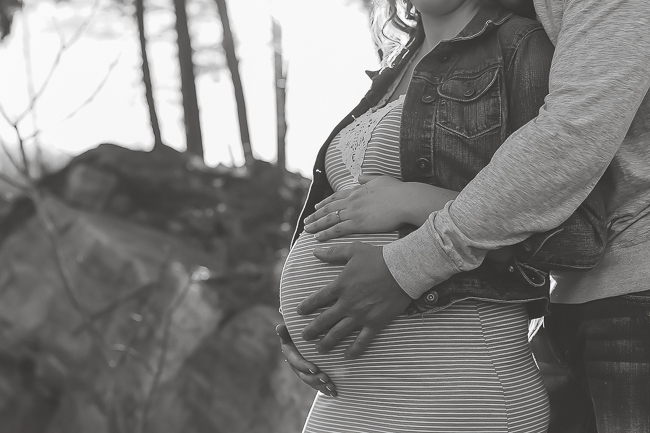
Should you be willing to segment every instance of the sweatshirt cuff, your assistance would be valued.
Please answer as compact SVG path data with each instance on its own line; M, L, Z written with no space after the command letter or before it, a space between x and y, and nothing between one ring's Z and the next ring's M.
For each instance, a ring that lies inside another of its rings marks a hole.
M441 247L437 237L428 223L405 237L384 246L382 251L385 262L392 275L399 285L411 298L416 299L434 286L461 272Z

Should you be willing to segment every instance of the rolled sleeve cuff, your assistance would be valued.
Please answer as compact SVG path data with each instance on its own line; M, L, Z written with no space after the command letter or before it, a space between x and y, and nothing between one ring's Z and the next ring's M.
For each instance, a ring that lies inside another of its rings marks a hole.
M403 238L384 246L382 251L385 262L392 275L400 286L411 298L416 299L434 286L461 272L441 247L429 225L425 224L424 226Z

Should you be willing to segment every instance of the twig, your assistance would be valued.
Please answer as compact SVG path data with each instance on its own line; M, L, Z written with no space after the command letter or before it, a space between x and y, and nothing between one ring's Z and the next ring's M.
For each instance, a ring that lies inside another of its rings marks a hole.
M173 314L183 301L193 283L195 283L190 274L187 280L176 299L171 302L163 318L163 339L161 345L161 353L158 360L158 363L152 383L143 405L138 432L142 433L146 432L148 414L155 393L159 385L164 369L167 353Z
M61 121L64 121L68 120L76 115L79 111L92 102L97 95L103 88L111 74L113 70L118 63L121 56L121 52L110 65L105 75L102 80L97 87L87 99L78 107Z
M32 200L38 216L50 240L55 252L56 264L56 268L61 280L64 290L68 297L73 307L81 316L83 322L88 326L88 330L94 342L98 347L104 359L106 366L110 367L110 361L105 355L102 348L111 348L104 338L94 327L85 309L77 298L75 292L73 280L64 258L54 223L45 209L39 192L33 181L25 169L20 167L10 155L4 142L0 140L0 145L6 153L14 167L24 178L27 184L24 188L25 194Z
M18 121L12 121L7 114L3 107L0 104L0 113L3 117L11 126L14 130L16 134L19 144L19 148L21 153L21 157L23 161L23 166L21 167L14 159L10 157L10 159L15 168L24 175L27 179L31 179L29 168L29 163L26 154L24 142L20 129L18 125ZM9 153L5 143L3 142L3 147L8 157Z
M27 186L21 184L13 179L1 173L0 174L0 181L2 181L12 186L13 187L18 189L24 192L27 191Z
M9 151L7 144L2 140L0 138L0 146L12 165L17 171L21 176L24 175L20 166L16 160L14 158ZM1 112L1 108L0 106L0 110Z
M73 44L77 42L82 35L86 30L95 16L99 8L99 0L95 0L92 10L88 17L84 20L70 39L66 42L63 36L59 30L60 48L47 74L45 79L38 90L33 95L27 108L16 118L15 123L18 124L32 111L37 101L42 96L57 68L65 51L69 49ZM58 32L58 27L55 20L55 26Z
M166 254L158 272L156 280L142 285L120 296L115 300L96 311L89 313L89 319L93 322L112 312L127 302L138 297L159 285L163 280L165 273L170 261L171 251L167 247ZM83 324L72 332L73 334L78 332L83 329Z
M64 291L73 307L80 315L83 321L104 359L106 366L111 367L111 363L102 350L111 347L100 332L95 329L86 310L76 296L73 279L67 266L56 230L56 227L44 207L39 192L34 188L29 188L28 194L34 204L36 210L40 220L46 231L55 252L56 264L57 271L61 279Z
M130 346L127 346L123 344L115 344L112 346L112 350L118 352L123 353L128 356L132 358L142 365L147 371L155 377L156 373L156 369L146 361L142 355L136 350Z
M25 68L27 83L27 89L30 100L34 99L35 90L31 56L31 38L27 12L25 8L22 13L23 29L23 55L25 63ZM36 128L37 123L35 110L31 110L33 125Z

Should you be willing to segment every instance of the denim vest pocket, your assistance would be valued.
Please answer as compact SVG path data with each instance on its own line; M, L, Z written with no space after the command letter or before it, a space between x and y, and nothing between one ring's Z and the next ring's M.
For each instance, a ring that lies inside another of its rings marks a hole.
M445 80L439 85L437 90L440 97L440 107L437 118L437 125L451 132L468 139L474 138L502 126L501 97L499 78L499 67L492 67L472 76L462 75L457 75Z

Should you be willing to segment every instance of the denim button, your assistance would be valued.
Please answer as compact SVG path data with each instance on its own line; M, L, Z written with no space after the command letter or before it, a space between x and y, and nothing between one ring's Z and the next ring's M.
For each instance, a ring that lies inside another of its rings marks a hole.
M426 94L422 96L421 100L425 103L430 103L434 101L435 99L435 95L433 94Z
M427 295L426 298L429 303L434 304L436 303L439 298L439 294L435 291L433 291Z
M469 89L465 91L464 94L465 97L470 97L474 95L475 91L475 89Z
M428 172L431 168L431 164L429 160L425 158L421 158L417 160L417 167L420 171L424 172Z

